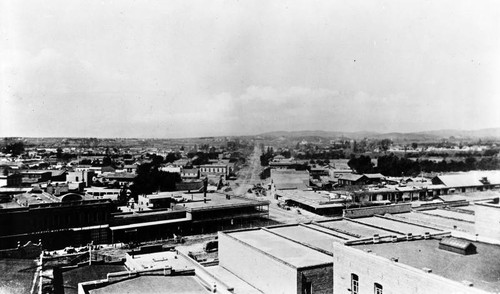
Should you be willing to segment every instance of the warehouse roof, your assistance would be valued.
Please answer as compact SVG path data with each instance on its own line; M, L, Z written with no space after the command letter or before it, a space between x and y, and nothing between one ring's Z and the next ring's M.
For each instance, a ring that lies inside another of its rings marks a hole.
M332 260L331 256L289 240L262 229L258 229L256 230L249 230L225 233L228 235L265 254L266 254L287 264L297 268L327 264L331 264Z
M500 171L469 171L471 172L456 173L436 176L433 180L433 182L439 182L449 187L464 187L481 186L485 184L500 185Z
M269 205L268 201L253 200L251 199L235 196L228 197L224 194L218 193L208 193L206 199L206 203L204 202L204 198L202 193L198 193L194 194L184 194L183 197L188 200L192 200L192 202L184 202L177 204L178 207L182 206L188 211L211 210L231 208L239 207L243 207L265 205Z
M276 234L286 238L300 243L313 248L317 248L328 253L332 253L332 242L342 242L347 240L347 238L338 234L339 235L335 235L335 232L328 233L325 231L318 230L313 227L306 226L302 225L293 225L291 226L283 226L268 228L268 230Z
M397 258L399 263L402 263L418 269L427 268L431 269L433 273L455 281L461 282L465 280L472 282L475 287L488 291L495 292L500 292L500 253L500 246L474 242L473 243L477 248L477 254L467 255L462 255L452 252L438 250L440 240L435 239L423 240L407 242L383 243L353 246L356 248L364 250L371 250L372 253L387 258Z
M304 190L308 188L309 180L309 175L308 171L284 170L277 170L271 169L271 177L272 181L278 190L283 189L293 189Z

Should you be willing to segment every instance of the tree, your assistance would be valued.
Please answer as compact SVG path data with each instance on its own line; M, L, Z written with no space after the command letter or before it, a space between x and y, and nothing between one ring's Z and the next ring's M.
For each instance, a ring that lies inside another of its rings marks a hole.
M379 144L380 149L385 153L386 153L389 148L391 144L391 140L389 139L384 139L380 141Z
M21 155L24 151L25 150L24 145L24 143L20 141L12 143L6 145L5 150L6 153L9 153L15 156Z
M374 166L372 162L370 156L366 156L362 155L361 156L357 158L353 155L352 155L350 160L348 161L348 165L358 173L361 174L367 173L371 173L373 172L373 168Z
M176 191L176 183L183 181L178 173L172 173L160 171L158 165L152 162L153 163L145 163L138 166L137 171L137 175L133 182L134 184L131 188L132 192L136 195L141 194L149 194L156 191Z
M57 158L61 158L62 156L63 151L62 148L58 147L60 148L57 148Z
M413 149L417 149L418 148L418 144L415 142L414 141L411 145L411 146Z

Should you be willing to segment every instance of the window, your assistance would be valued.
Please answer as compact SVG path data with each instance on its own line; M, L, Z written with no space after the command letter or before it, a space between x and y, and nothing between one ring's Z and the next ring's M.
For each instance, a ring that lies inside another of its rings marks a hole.
M351 293L354 294L358 294L359 292L359 279L357 275L355 274L351 274Z
M382 285L381 285L377 283L375 283L374 286L374 294L381 294L383 293L383 289Z
M303 285L302 293L305 294L312 294L312 282L304 282Z

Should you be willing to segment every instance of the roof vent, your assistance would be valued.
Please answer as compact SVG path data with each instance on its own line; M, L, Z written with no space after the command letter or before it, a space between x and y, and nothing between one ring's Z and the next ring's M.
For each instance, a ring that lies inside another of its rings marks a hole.
M463 284L469 287L475 286L474 285L471 281L463 280L462 283Z
M443 238L439 243L439 249L440 249L456 253L463 255L468 255L477 253L476 250L476 246L470 242L466 240L456 238L452 237L447 237L449 238Z
M391 261L396 262L400 261L399 260L398 258L393 257L392 256Z
M427 273L432 273L432 269L425 267L421 269L423 270L423 271Z

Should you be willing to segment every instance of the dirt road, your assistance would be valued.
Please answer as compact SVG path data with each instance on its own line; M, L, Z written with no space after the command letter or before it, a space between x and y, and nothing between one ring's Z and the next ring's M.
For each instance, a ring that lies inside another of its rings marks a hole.
M262 200L266 200L270 201L269 210L269 218L280 223L298 223L322 220L328 219L328 218L311 213L302 209L292 208L288 210L281 208L277 205L278 201L269 197L259 197L251 193L247 193L247 190L255 184L260 183L265 185L269 180L260 180L260 174L263 168L260 164L260 159L261 151L256 145L253 152L248 159L248 165L240 170L238 179L232 182L231 185L235 194L236 195L248 198Z
M240 196L244 196L247 194L247 190L255 184L262 182L260 179L260 174L263 169L260 164L260 158L261 152L257 145L256 145L252 154L248 159L247 166L243 167L239 172L238 179L232 182L233 190L236 195Z

